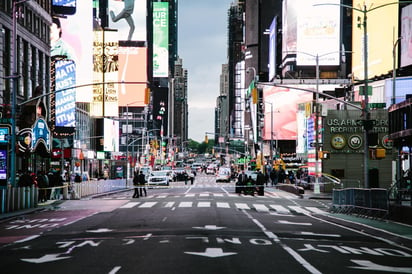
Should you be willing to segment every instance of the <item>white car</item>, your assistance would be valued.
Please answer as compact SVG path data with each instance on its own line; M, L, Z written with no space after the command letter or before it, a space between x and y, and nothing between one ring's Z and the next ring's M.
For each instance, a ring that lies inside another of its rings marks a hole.
M159 185L169 186L170 180L171 182L170 176L171 172L169 171L152 171L149 176L147 180L147 182L148 186Z
M230 182L231 178L231 172L230 168L224 167L220 167L216 178L216 182Z

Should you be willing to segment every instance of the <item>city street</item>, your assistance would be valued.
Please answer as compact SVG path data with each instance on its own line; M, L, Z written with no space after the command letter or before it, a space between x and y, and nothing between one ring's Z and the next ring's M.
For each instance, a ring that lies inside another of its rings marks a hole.
M70 200L52 205L50 209L0 221L0 252L2 273L208 273L412 273L412 227L404 227L410 230L409 237L387 232L379 228L342 219L328 212L330 200L303 199L292 194L269 187L265 188L265 196L250 196L235 194L234 183L216 183L214 175L198 174L193 185L173 181L170 187L148 189L148 197L132 198L133 190L126 191L93 199Z

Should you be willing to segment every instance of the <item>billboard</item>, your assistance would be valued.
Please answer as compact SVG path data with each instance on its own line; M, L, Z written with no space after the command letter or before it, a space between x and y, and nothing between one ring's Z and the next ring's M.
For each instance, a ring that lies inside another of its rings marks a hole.
M324 4L325 0L308 0L304 1L294 0L285 0L283 3L283 33L282 45L283 59L287 54L296 53L297 65L302 66L316 66L316 55L323 56L322 58L319 58L319 65L331 65L336 66L340 64L339 56L340 46L340 0L334 0L328 1L331 5L314 6L317 4Z
M276 73L276 58L277 38L277 17L274 17L269 30L270 31L269 40L269 59L268 63L269 71L269 81L270 81L275 77Z
M118 121L111 119L104 118L104 139L103 150L112 152L119 151L119 121Z
M387 73L393 69L393 46L397 38L398 28L398 5L388 5L388 0L374 0L372 6L367 5L367 10L373 9L373 11L367 12L367 28L368 58L367 62L368 66L368 78L372 78ZM355 79L365 79L364 72L364 31L363 27L359 28L355 27L360 23L363 24L363 13L353 10L353 22L352 61L352 69ZM352 6L363 9L365 0L354 0ZM360 20L358 23L358 16Z
M76 68L76 86L83 85L90 85L93 80L93 20L92 1L77 1L77 8L75 14L64 18L53 18L53 23L50 30L51 48L51 56L63 55L75 62ZM84 86L86 87L76 88L76 98L77 102L91 102L92 94L92 86Z
M75 113L76 91L74 87L76 82L76 67L74 61L70 60L59 60L54 63L55 65L55 110L54 114L55 124L56 127L75 127L76 125Z
M297 58L297 66L316 66L316 58L313 57L317 55L319 56L319 65L324 66L338 66L340 63L339 57L340 45L340 5L340 0L328 0L328 5L314 6L318 4L324 4L325 0L308 0L304 1L295 1L295 5L300 5L297 9L297 38L296 42Z
M288 88L282 87L264 87L263 92L263 99L265 103L264 108L264 119L263 140L270 140L271 134L271 130L273 130L273 139L280 140L297 140L297 116L298 104L306 102L312 101L313 97L312 93L300 90L296 90L292 87ZM299 88L305 88L314 90L315 86L305 86L300 85Z
M265 103L264 108L264 119L263 140L270 140L271 134L271 129L273 129L273 139L280 140L298 140L298 124L297 120L299 115L304 115L308 118L311 111L310 108L310 104L313 100L313 93L310 91L316 91L316 85L292 85L287 87L265 86L263 90L263 99ZM337 85L319 85L319 91L333 90L339 86ZM305 108L304 114L299 114L298 104L304 104Z
M168 2L154 2L153 5L153 69L153 77L168 77L169 57L169 32L168 28L169 24L169 13Z
M116 117L118 116L118 74L119 67L118 60L118 46L117 31L94 31L94 62L93 72L95 85L93 87L93 96L90 108L90 115L97 117L107 116Z
M145 92L147 77L147 47L119 47L119 71L118 75L119 81L127 84L119 84L119 106L144 106Z
M119 36L119 40L146 41L146 1L124 0L109 0L109 24L110 28L118 30Z
M400 67L403 67L408 66L412 64L412 4L411 4L401 9L401 36L402 38L400 42L400 56L401 54L400 63Z

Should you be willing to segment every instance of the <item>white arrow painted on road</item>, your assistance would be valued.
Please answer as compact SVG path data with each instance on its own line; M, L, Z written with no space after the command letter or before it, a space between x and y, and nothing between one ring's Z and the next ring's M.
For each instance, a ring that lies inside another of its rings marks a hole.
M36 258L28 259L20 259L23 261L33 263L44 263L61 260L71 258L70 256L61 257L57 257L61 254L47 254L42 257L35 259Z
M102 233L109 232L113 231L113 230L105 228L99 228L101 229L92 230L88 230L85 232L96 233Z
M203 227L194 227L192 228L197 229L212 230L218 230L226 228L227 227L219 227L215 225L206 225Z
M359 265L361 266L351 266L351 268L367 270L384 271L388 272L405 273L412 273L412 267L398 267L379 265L367 260L350 260L354 263Z
M213 258L228 256L238 254L234 252L222 252L224 251L220 248L206 248L205 252L183 252L190 255L196 255L208 257Z

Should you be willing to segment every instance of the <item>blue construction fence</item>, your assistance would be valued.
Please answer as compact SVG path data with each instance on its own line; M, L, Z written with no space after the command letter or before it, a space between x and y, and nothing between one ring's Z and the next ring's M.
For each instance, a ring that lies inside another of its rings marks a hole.
M383 188L347 188L343 189L334 189L332 195L332 210L341 213L358 214L370 216L376 216L383 217L387 216L389 211L389 207L388 190Z

